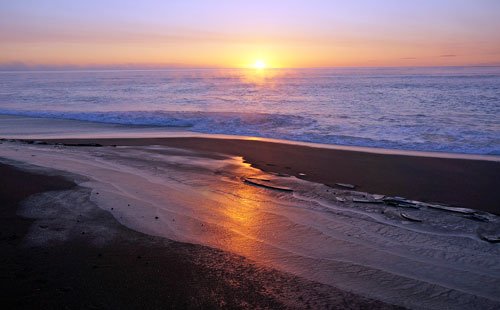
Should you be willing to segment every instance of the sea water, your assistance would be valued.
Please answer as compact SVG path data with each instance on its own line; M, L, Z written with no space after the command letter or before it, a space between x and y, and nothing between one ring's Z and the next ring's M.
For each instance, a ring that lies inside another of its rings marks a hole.
M0 114L70 119L119 124L179 127L195 132L251 136L319 143L409 150L500 155L500 67L448 67L444 68L340 68L318 69L198 69L67 71L0 72Z

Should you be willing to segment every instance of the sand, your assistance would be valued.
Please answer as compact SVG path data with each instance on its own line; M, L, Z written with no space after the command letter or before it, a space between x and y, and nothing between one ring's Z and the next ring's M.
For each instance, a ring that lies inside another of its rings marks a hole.
M79 185L80 190L72 190L70 194L48 193L26 199L18 213L38 221L24 238L23 247L45 248L54 244L72 244L85 233L94 247L113 245L123 232L101 225L106 217L95 210L103 211L124 226L148 236L157 236L158 240L174 240L213 249L245 258L250 264L283 274L294 274L299 284L314 283L331 292L352 292L359 296L409 308L492 309L498 306L500 270L498 245L481 239L484 234L495 236L499 234L500 218L492 214L467 209L460 213L420 205L415 209L388 205L379 201L371 193L328 186L302 179L264 172L244 162L242 157L219 153L161 145L156 141L131 140L122 144L144 144L124 146L85 146L86 141L71 141L71 146L50 144L46 145L4 141L0 148L0 156L17 162L10 163L22 167L19 162L37 166L39 172L48 173L55 167L64 175ZM99 214L83 231L79 225L78 213ZM216 262L210 255L211 269L226 270L228 257ZM315 309L339 302L330 297L316 302ZM285 166L275 160L264 165L273 169ZM272 186L257 186L244 181L249 178ZM314 293L293 295L292 300L299 300ZM289 298L271 296L283 304ZM56 212L46 211L47 207L54 207L56 201ZM291 191L272 190L273 186ZM266 282L257 276L255 283ZM41 226L58 228L49 231ZM252 279L253 271L244 277ZM309 147L304 153L316 151ZM208 257L204 251L199 257ZM108 141L120 144L119 140Z
M31 212L29 217L19 216L20 202L32 195L42 195L46 191L58 191L60 200L72 195L90 195L86 191L64 178L28 172L0 163L0 250L2 254L0 285L0 298L4 309L144 309L187 308L191 309L240 308L244 309L267 308L323 308L334 306L349 309L372 309L395 308L389 305L271 269L256 265L242 257L198 245L181 243L142 234L120 225L111 214L92 205L88 198L79 202L87 205L85 210L76 205L77 213L67 212L73 207L52 201L45 205L38 205L42 210ZM26 243L28 232L36 230L42 235L66 234L68 238L62 241L52 238L50 243L43 246ZM50 211L67 215L47 218L44 214Z
M332 186L336 183L346 183L356 185L358 190L373 193L399 196L422 201L442 203L477 209L500 215L500 161L476 160L388 154L379 154L367 152L316 148L299 145L247 140L200 138L146 138L144 139L89 139L53 140L53 142L70 143L99 143L105 145L160 145L190 149L198 151L223 153L241 157L255 167L265 171L289 174L299 178Z

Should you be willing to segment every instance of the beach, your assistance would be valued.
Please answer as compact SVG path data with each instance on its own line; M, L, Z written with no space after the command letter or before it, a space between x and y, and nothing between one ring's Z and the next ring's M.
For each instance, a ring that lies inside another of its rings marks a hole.
M115 309L206 308L323 308L332 304L352 309L369 308L388 309L394 307L313 282L306 282L302 279L254 264L242 257L200 246L181 243L142 234L120 225L109 213L94 207L65 218L53 218L47 223L47 218L19 216L19 203L30 196L48 191L63 191L64 195L70 195L74 191L79 191L73 183L61 177L35 174L0 164L0 196L2 203L1 239L2 267L1 293L3 306L12 309L55 308ZM48 234L63 230L70 230L68 242L62 242L43 247L24 245L26 236L32 229L42 229L41 233ZM68 206L54 204L46 207L55 212L63 212ZM95 244L105 233L109 240L105 243Z
M117 127L106 138L64 134L67 130L41 138L38 127L29 134L27 130L20 136L6 135L0 146L2 198L9 208L5 218L18 218L23 228L3 220L4 231L20 229L3 238L3 247L10 250L3 282L10 301L28 307L45 300L48 304L64 303L70 306L87 302L90 308L118 308L142 305L153 309L168 304L175 308L234 308L382 308L399 307L437 309L444 307L459 309L494 309L500 304L498 286L500 275L498 237L500 222L498 215L499 160L494 156L489 157L389 152L333 148L247 139L204 137L158 137L159 133L126 138ZM33 122L26 118L20 124L26 129Z
M258 1L59 1L0 1L0 264L0 306L4 309L337 309L500 310L500 40L500 1L483 0L471 1Z

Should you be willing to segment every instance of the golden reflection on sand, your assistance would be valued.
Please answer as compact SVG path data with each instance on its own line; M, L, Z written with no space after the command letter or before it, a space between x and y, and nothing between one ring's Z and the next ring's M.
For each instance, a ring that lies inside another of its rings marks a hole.
M265 230L262 226L267 219L263 218L267 213L262 211L265 207L269 207L270 202L266 201L261 188L242 183L237 185L227 197L224 206L224 215L227 219L227 223L230 225L229 229L234 232L230 237L227 246L229 250L252 259L255 259L262 251L262 234ZM255 169L248 164L242 162L239 171L244 172L253 172Z
M257 253L260 252L260 242L259 234L261 230L260 224L263 219L258 198L257 188L251 186L241 185L234 193L234 199L231 199L232 203L227 204L225 210L225 214L229 220L228 222L231 223L231 229L235 232L231 237L228 246L236 253L251 258L255 258Z

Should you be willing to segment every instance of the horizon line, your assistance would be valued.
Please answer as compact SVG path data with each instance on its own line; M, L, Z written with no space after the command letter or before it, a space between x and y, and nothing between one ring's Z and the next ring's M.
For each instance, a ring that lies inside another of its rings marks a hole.
M250 67L234 67L186 66L149 66L147 65L134 67L134 65L127 65L127 64L112 66L103 65L102 67L90 65L89 66L69 65L52 66L50 65L39 65L16 68L2 68L2 64L0 64L0 72L49 72L72 71L151 71L174 70L289 70L312 69L326 69L347 68L358 69L381 68L457 68L492 67L490 68L500 67L500 64L475 64L453 65L397 65L363 66L327 66L305 67L268 67L264 69L257 69Z

